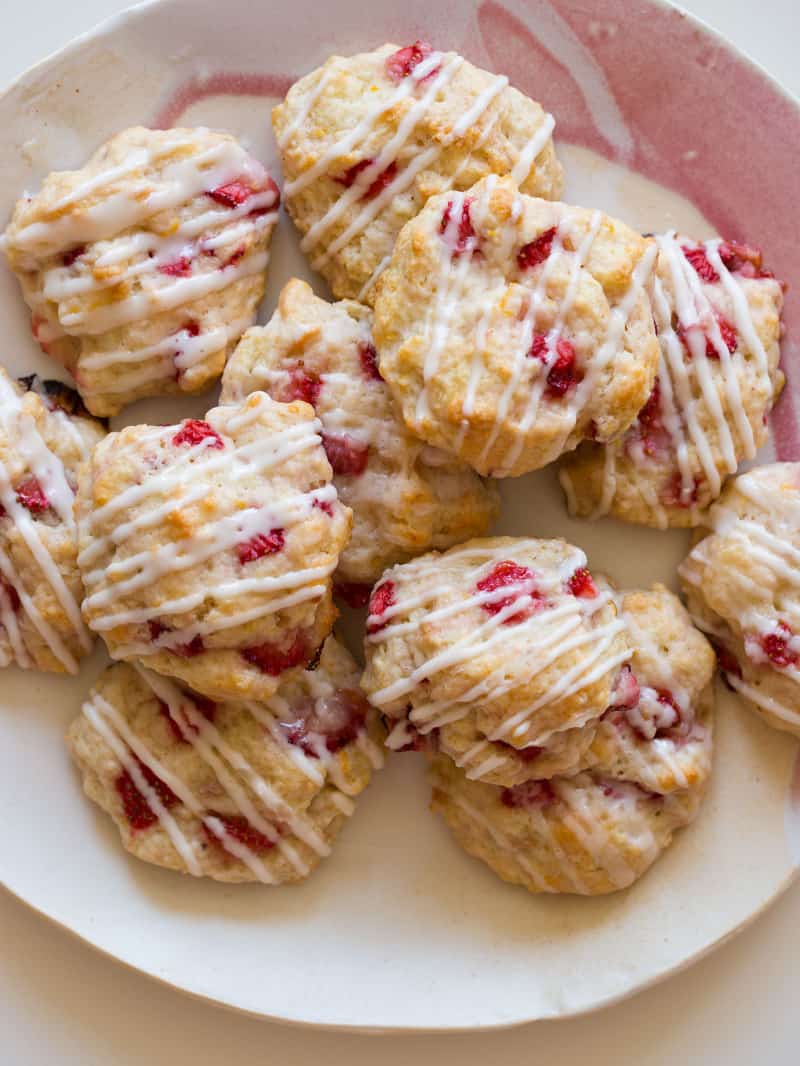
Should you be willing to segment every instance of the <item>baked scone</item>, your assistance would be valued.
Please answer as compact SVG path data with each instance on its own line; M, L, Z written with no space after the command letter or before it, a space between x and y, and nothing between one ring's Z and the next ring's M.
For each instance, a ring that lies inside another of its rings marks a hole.
M620 438L604 445L586 441L562 460L561 479L572 515L594 518L605 514L659 528L700 525L709 505L719 496L725 479L768 440L767 417L783 388L784 376L779 367L783 289L763 265L758 249L717 239L699 243L671 232L657 237L659 255L651 300L662 354L654 390L631 428Z
M112 658L141 660L150 669L176 677L210 698L270 698L285 671L307 666L330 632L336 613L332 604L331 577L350 532L351 512L338 500L312 408L302 402L279 404L258 391L239 404L215 408L202 420L186 420L174 426L130 426L105 438L81 470L77 505L80 545L79 564L87 592L82 611L89 626L104 638Z
M624 665L608 710L599 722L578 731L589 734L592 742L573 774L531 778L505 788L472 779L442 751L431 756L432 808L442 814L461 847L488 864L501 878L536 892L603 894L627 887L647 870L670 842L674 831L692 820L699 808L711 771L714 654L706 639L694 629L680 601L660 585L650 590L621 594L618 602L634 652L629 665Z
M229 135L202 128L158 130L135 127L118 134L99 149L81 170L50 173L39 193L19 200L4 238L4 248L32 313L32 332L44 350L68 368L89 411L110 416L141 396L200 391L220 376L228 353L253 320L264 290L270 236L277 220L279 193L269 173Z
M391 388L409 428L425 440L462 458L483 475L516 476L545 465L587 437L606 442L629 427L652 390L659 354L647 290L656 257L656 244L600 212L520 195L511 179L491 176L465 192L435 196L401 231L389 265L380 278L375 305L374 334L381 372Z
M372 304L375 282L386 265L400 229L434 194L467 188L490 173L512 176L524 193L557 199L562 189L562 172L551 137L555 122L539 105L508 85L508 78L483 71L452 52L440 53L423 41L403 48L388 44L374 51L348 57L332 56L325 64L294 83L285 100L273 110L273 126L282 157L287 210L303 236L301 248L330 284L334 294Z
M293 278L282 290L276 311L267 326L251 328L236 349L223 375L222 402L237 402L258 388L280 401L302 399L312 404L322 425L322 437L340 499L353 510L353 533L341 556L335 580L353 599L354 586L366 585L365 593L386 568L432 548L444 548L484 533L498 511L497 491L465 465L416 439L407 430L378 371L371 333L372 312L365 306L349 300L331 304L317 297L306 283Z
M549 745L548 758L572 758L578 728L599 718L609 706L621 664L630 657L630 649L610 591L595 584L582 551L562 541L504 537L472 541L441 554L431 553L388 570L372 592L365 644L366 668L361 684L373 704L401 726L390 738L390 746L404 747L410 742L407 724L424 737L435 730L439 748L483 779L512 781L531 776L530 759L542 753L530 749Z
M85 794L113 817L125 848L139 859L173 870L226 882L260 881L270 885L301 880L326 856L374 770L382 765L380 719L359 690L357 666L341 645L328 638L316 669L286 678L275 695L265 703L213 703L138 665L114 664L102 674L67 735L68 748L81 771Z
M710 637L717 650L719 666L727 683L770 725L800 736L800 463L777 463L757 468L730 480L707 516L707 527L697 531L700 538L678 571L692 618Z
M80 659L91 650L94 641L81 616L83 589L77 565L78 539L73 508L79 466L104 433L104 428L86 412L75 393L58 381L43 381L34 375L15 383L0 367L0 666L15 664L21 668L76 674Z

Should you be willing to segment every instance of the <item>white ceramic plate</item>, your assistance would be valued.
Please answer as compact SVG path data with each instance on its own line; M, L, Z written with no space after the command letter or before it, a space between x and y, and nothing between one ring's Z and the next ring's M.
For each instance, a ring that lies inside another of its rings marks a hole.
M318 1025L388 1029L468 1029L574 1014L607 1004L691 962L747 923L786 887L800 863L800 784L791 789L796 742L766 729L720 688L715 780L702 814L645 878L626 893L603 899L537 898L505 885L460 852L426 809L427 793L418 756L397 757L379 774L331 859L303 886L277 889L198 882L145 866L124 854L111 823L85 801L60 739L105 660L100 650L77 678L68 680L6 670L0 677L0 804L4 812L0 880L22 900L117 959L186 991L267 1017ZM241 136L279 174L268 109L292 79L336 50L346 52L424 36L505 72L549 107L574 145L561 145L568 176L566 199L609 209L646 231L676 224L703 236L729 217L734 201L727 187L702 197L706 219L685 199L619 165L624 162L683 191L697 188L704 146L717 135L704 129L718 99L688 116L684 175L671 169L675 138L642 113L641 66L619 62L639 36L675 94L693 88L686 70L659 67L657 49L671 49L701 70L718 69L720 95L729 77L751 79L752 124L762 97L800 120L781 92L721 42L671 10L644 0L560 0L556 3L406 0L365 5L359 0L275 0L270 8L245 0L161 0L117 18L26 74L0 101L0 213L50 170L76 166L106 137L128 125L170 120L223 127ZM503 484L503 533L567 536L587 549L594 568L607 571L622 585L674 584L675 566L686 550L687 536L638 530L609 521L593 526L568 520L552 471ZM0 302L5 340L0 360L13 372L55 372L35 347L14 278L0 269ZM285 217L276 235L264 321L282 284L293 272L309 276ZM185 402L149 402L127 411L125 422L180 417L206 409L212 397ZM780 275L792 270L782 233L759 216L751 239L763 242ZM777 426L781 457L791 457L792 409ZM783 148L767 123L766 140L775 173L783 174Z

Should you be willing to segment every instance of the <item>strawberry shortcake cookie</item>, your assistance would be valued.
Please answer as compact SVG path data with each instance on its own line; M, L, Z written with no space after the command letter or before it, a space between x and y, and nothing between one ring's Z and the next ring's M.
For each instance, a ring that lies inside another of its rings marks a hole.
M270 237L277 218L279 191L266 170L230 135L201 128L158 131L137 127L122 132L103 145L81 170L51 173L37 194L20 199L5 234L4 248L32 313L32 331L44 350L68 368L90 412L110 416L138 398L168 393L197 392L220 376L228 353L253 320L264 289Z
M511 179L490 176L465 192L436 195L400 233L390 264L378 283L374 332L380 367L410 430L430 443L454 454L486 476L515 476L543 466L588 438L606 442L629 427L652 390L660 353L647 292L655 261L656 244L603 213L521 195Z
M90 651L94 641L81 616L83 588L77 564L78 536L73 508L79 467L105 433L104 427L87 414L76 394L58 381L43 381L34 375L16 382L0 367L0 665L76 674L80 659Z
M281 402L300 398L312 404L322 425L322 439L340 499L353 510L353 534L340 559L335 581L349 602L369 596L369 588L387 567L433 548L445 548L485 532L497 511L497 492L464 464L412 436L405 427L387 387L380 375L371 333L372 312L365 306L348 300L333 304L316 297L307 283L294 279L283 288L275 314L266 326L249 329L224 371L222 402L238 402L254 390L262 389Z
M620 610L633 651L630 663L623 666L610 708L591 729L592 744L572 773L533 777L505 788L472 778L443 751L431 755L432 807L443 816L459 844L505 880L536 892L600 895L628 887L650 867L672 840L675 830L691 822L699 808L711 770L714 655L706 640L694 629L684 609L673 595L659 586L648 592L632 592L619 597Z
M287 209L303 237L301 246L314 266L329 282L336 297L348 297L372 304L377 279L387 264L400 229L435 194L468 188L490 173L512 176L523 192L548 198L560 196L563 174L552 143L553 119L537 104L509 85L507 77L480 70L454 52L439 52L423 41L401 48L387 44L373 52L347 57L335 56L293 85L285 100L273 110L273 124L282 158Z
M756 468L729 481L720 498L709 511L698 542L678 570L690 612L697 625L707 633L716 646L719 664L725 680L769 725L800 735L800 463L779 463Z
M382 764L380 719L359 690L357 666L341 645L329 637L315 670L287 676L271 699L261 703L215 703L137 665L115 664L103 672L66 737L70 752L81 771L86 794L113 817L125 848L139 859L164 867L225 882L259 881L268 885L301 880L326 856L374 770Z
M779 367L783 291L780 283L762 266L761 252L748 246L716 239L700 243L671 233L655 237L660 251L651 300L662 354L653 391L626 435L605 445L587 441L562 461L561 478L572 514L591 518L606 514L659 528L699 525L709 505L720 495L724 481L743 461L752 459L768 437L767 417L779 395L785 378Z
M113 658L142 661L149 669L174 676L210 698L268 698L275 692L284 673L312 662L333 624L332 575L350 531L352 513L338 499L312 407L300 401L282 405L257 391L240 404L215 408L202 420L189 419L172 426L132 426L106 437L81 470L77 508L80 544L78 561L86 588L83 612L89 626L103 637Z

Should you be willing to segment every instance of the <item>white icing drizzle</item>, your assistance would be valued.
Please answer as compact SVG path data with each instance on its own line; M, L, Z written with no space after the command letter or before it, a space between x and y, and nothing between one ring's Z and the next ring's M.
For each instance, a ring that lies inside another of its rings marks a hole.
M39 332L46 343L65 335L96 336L204 299L241 280L261 274L268 264L268 252L251 245L271 230L277 219L277 193L273 185L252 194L241 204L225 207L214 205L196 217L182 219L168 235L129 231L161 211L178 210L211 190L238 180L263 185L265 170L235 142L224 141L195 152L193 138L178 135L134 149L122 165L107 168L55 202L49 209L50 220L30 224L12 234L13 247L22 251L26 267L42 271L42 293L27 292L32 308L46 320ZM190 367L240 334L232 324L194 337L182 330L141 348L92 351L80 359L80 369L100 370L162 357L164 378ZM151 365L145 373L127 376L101 392L120 393L144 385L157 376ZM59 253L74 246L92 243L95 257L80 256L65 266ZM185 257L189 276L169 272L170 264ZM59 326L53 320L53 305L57 306ZM168 160L174 150L182 154L177 160ZM148 174L166 159L160 172ZM116 298L113 289L129 292Z
M719 495L724 477L736 471L740 461L754 458L757 449L754 432L742 401L739 368L744 366L743 344L755 363L767 395L773 394L767 354L759 337L742 281L726 267L719 253L721 241L715 238L701 245L712 268L717 272L721 288L727 296L740 342L731 354L721 334L714 305L708 295L708 283L704 283L682 251L682 240L672 231L656 237L660 262L669 271L669 288L656 273L653 284L652 302L661 350L658 379L661 419L669 437L680 480L682 498L686 499L693 524L700 522L700 510L691 502L696 471L692 468L689 446L694 446L701 472L714 498ZM648 472L648 458L630 432L624 439L606 445L602 493L592 517L608 514L617 490L617 461L625 448L636 461L628 464L627 474L663 529L669 525L669 515ZM561 479L574 512L575 500L569 470L563 469ZM703 426L705 414L711 414L714 436L709 436ZM673 315L677 316L684 340L673 327ZM707 340L713 346L714 358L707 353Z
M173 629L151 642L127 645L116 654L152 655L163 647L223 631L297 603L323 595L333 565L312 567L275 576L257 577L240 576L157 605L115 609L116 602L132 594L139 595L169 573L189 570L261 532L278 527L286 529L308 517L316 503L335 503L337 493L332 485L274 499L267 505L248 507L203 526L180 540L113 560L113 553L143 531L158 526L176 512L207 495L215 477L223 476L227 484L277 469L290 458L320 447L318 419L288 425L237 447L228 438L223 449L214 449L209 438L187 448L162 469L150 474L85 516L81 537L85 546L79 557L87 592L84 608L93 615L92 625L98 632L197 610L208 598L226 602L254 592L281 594L248 610L228 613L216 620L194 622L181 630ZM257 421L270 401L264 393L253 393L244 408L218 408L212 414L214 428L224 436ZM138 443L169 441L180 427L149 427ZM118 514L134 514L103 535L98 531ZM141 509L152 496L160 500L153 509Z
M448 553L448 561L462 560L472 565L461 578L466 590L462 598L444 607L432 606L448 591L438 578L439 558L417 560L403 565L402 597L379 616L370 616L369 627L384 626L366 637L368 645L415 633L424 625L441 625L484 605L511 600L494 614L487 612L482 620L446 648L420 664L407 675L369 696L372 703L381 709L414 696L421 686L443 670L450 670L509 642L519 646L524 665L511 680L502 664L458 697L415 703L407 717L422 734L467 715L476 701L498 699L513 685L525 685L573 649L588 648L578 663L565 672L546 695L512 715L487 739L494 740L525 735L537 710L554 699L568 698L588 687L631 655L628 650L611 652L616 638L625 626L619 617L593 626L592 617L609 603L610 594L602 590L594 599L581 599L565 591L564 583L574 571L586 565L585 555L576 548L553 575L535 574L536 589L547 597L548 606L509 626L503 624L533 602L523 584L507 585L493 591L478 591L477 584L499 561L514 556L513 546L501 545L490 549L469 547ZM569 726L576 726L598 714L598 708L590 708ZM530 739L529 743L545 742L556 730L550 730ZM386 575L391 582L393 570Z
M0 429L33 477L37 479L53 511L69 535L77 536L74 514L74 496L61 461L47 446L38 429L34 418L23 410L22 398L7 377L0 373ZM46 545L46 541L27 509L18 501L7 466L0 459L0 505L33 558L39 571L58 601L84 652L91 651L92 639L82 619L80 608ZM0 573L19 598L21 609L57 659L68 673L78 672L77 660L64 641L37 608L9 554L0 547ZM4 593L0 609L2 623L18 665L29 668L32 664L8 595ZM61 423L70 421L62 415Z
M350 186L333 203L326 213L312 225L301 242L302 251L311 252L328 230L359 202L375 180L407 153L407 148L416 128L464 63L460 55L433 52L400 81L389 96L376 104L355 127L328 147L311 167L286 184L286 196L291 197L330 170L339 159L366 144L383 115L394 112L403 101L413 97L413 103L403 116L396 131ZM311 263L318 270L367 228L382 211L412 186L417 174L433 166L445 150L478 124L492 103L509 86L506 76L497 76L478 94L445 137L414 155L378 194L368 200L345 228ZM523 184L551 135L556 122L546 113L542 123L520 152L511 174L517 184ZM330 67L322 75L298 114L280 138L279 145L283 151L306 120L333 73ZM453 187L460 173L486 141L498 118L496 114L485 125L476 143L439 191L445 191ZM388 255L378 265L362 288L359 299L369 291L390 259ZM417 90L424 87L424 92L417 98Z

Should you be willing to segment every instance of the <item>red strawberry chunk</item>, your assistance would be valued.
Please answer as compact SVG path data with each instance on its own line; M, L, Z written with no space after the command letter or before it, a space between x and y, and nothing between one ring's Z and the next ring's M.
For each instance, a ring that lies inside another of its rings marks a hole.
M472 251L475 243L476 234L471 219L471 205L474 200L470 197L466 197L461 201L460 212L456 207L455 200L448 201L439 226L439 233L445 237L452 247L452 254L456 256L468 250ZM454 211L456 212L457 222L453 223Z
M582 375L576 366L576 353L572 343L560 336L555 344L556 358L548 370L546 391L552 398L561 398L572 388L582 380ZM534 335L528 355L543 362L547 361L550 349L546 335L538 334Z
M704 247L700 246L693 248L686 246L682 246L682 252L702 280L708 283L719 282L719 276L717 272L709 261Z
M297 363L288 370L288 382L281 391L281 399L284 403L296 400L301 400L313 406L317 404L322 387L322 382L317 375L309 371L301 364Z
M290 721L278 722L289 742L300 747L308 756L318 758L321 747L334 754L356 739L363 727L368 709L367 701L360 691L352 689L338 690L331 697L322 697L314 702L291 710L295 717Z
M305 639L302 634L297 633L288 647L284 648L269 642L243 649L241 653L244 660L269 676L276 677L288 669L304 664L308 661L309 656Z
M398 170L396 161L393 161L370 183L362 193L360 200L372 200L389 185L395 178ZM374 159L363 159L350 167L343 175L334 179L337 183L349 188L354 184L360 174L374 163Z
M275 846L276 840L269 837L252 826L243 815L229 815L209 810L206 817L212 817L221 822L226 835L238 842L250 851L259 853L267 851ZM204 821L203 828L204 832L209 842L227 850L224 838L220 839Z
M701 482L697 477L693 478L691 488L685 490L681 471L676 471L665 489L662 497L664 503L668 506L687 508L694 506L698 501Z
M568 582L569 591L576 597L581 598L594 598L598 595L598 591L591 574L587 568L582 567L577 569L570 578Z
M279 552L283 549L285 542L285 533L284 528L272 528L268 533L258 533L247 541L239 544L236 548L238 557L241 564L246 564L267 555Z
M534 576L531 570L510 560L503 560L495 565L491 571L477 583L476 587L479 592L491 592L510 586L519 586L508 596L480 604L485 612L494 616L523 596L528 596L531 602L522 605L518 611L513 613L504 619L503 624L507 625L522 622L544 606L544 596L533 586Z
M171 714L168 704L159 699L159 710L169 726L176 741L180 743L187 743L191 740L184 732L182 728ZM195 710L201 714L206 720L213 723L218 708L215 702L202 696L193 693L191 700ZM189 733L196 734L198 729L188 720L188 714L186 720L186 727Z
M502 789L500 798L503 805L512 808L524 807L529 808L546 808L556 803L558 798L550 782L543 780L530 780L509 788Z
M121 799L125 815L133 830L141 830L149 828L158 821L158 816L149 805L144 795L140 792L128 770L124 768L115 781L115 787ZM152 788L161 804L168 810L178 802L178 798L170 788L145 764L134 755L133 757L146 783Z
M207 192L208 196L218 203L229 208L235 208L246 202L256 191L242 180L236 180L217 187Z
M661 426L660 389L660 383L656 378L653 389L646 403L637 416L638 421L641 425L651 427Z
M798 653L790 647L789 643L793 636L792 630L784 621L778 623L777 631L761 637L760 642L764 653L777 668L784 668L796 665L798 660Z
M219 269L224 269L235 266L244 256L246 254L247 248L245 244L240 244L222 264Z
M517 254L517 264L520 270L531 269L541 264L550 256L553 242L557 232L557 227L551 227L532 241L522 246Z
M365 377L369 380L383 381L378 366L377 354L374 347L371 343L363 343L359 345L358 353L361 367Z
M167 276L176 277L186 277L191 273L192 265L192 259L184 254L157 266L158 272Z
M69 250L62 255L62 262L63 266L68 267L74 264L75 261L85 253L86 249L86 245L78 245Z
M365 607L370 600L371 586L365 583L348 582L334 583L334 595L342 600L350 607L356 609Z
M37 478L30 474L18 484L16 490L16 498L19 504L24 507L33 515L41 515L49 510L50 504Z
M0 591L6 596L11 609L15 613L21 608L21 601L18 593L15 587L4 577L0 574Z
M731 355L738 348L738 335L731 323L717 312L716 317L722 340ZM692 352L686 339L692 330L703 328L699 326L685 327L678 325L676 332L684 347L689 358L692 359ZM707 333L703 331L706 338L705 351L707 359L720 360L719 352L713 340Z
M181 427L172 438L172 444L176 446L186 445L193 446L205 441L209 442L207 447L213 449L221 449L225 447L223 440L214 428L207 421L195 419L188 419L183 422Z
M315 497L312 502L312 507L320 510L330 517L333 517L334 512L333 505L329 500L321 500Z
M361 476L366 468L369 454L369 448L367 444L356 440L350 435L322 433L322 444L334 473L343 476Z
M723 241L719 247L719 254L726 268L731 272L745 277L758 278L773 278L772 272L762 267L762 254L759 248L735 241Z
M412 44L400 49L388 56L385 62L386 73L391 80L398 82L409 76L418 65L433 52L432 46L424 41L418 40ZM438 66L425 77L431 77L439 70Z
M369 618L367 626L367 633L377 633L387 625L388 621L376 621L391 607L395 605L395 584L391 581L386 581L376 587L373 591L369 601Z
M610 709L614 710L635 708L638 704L640 699L640 686L629 665L624 664L621 668L612 691Z

